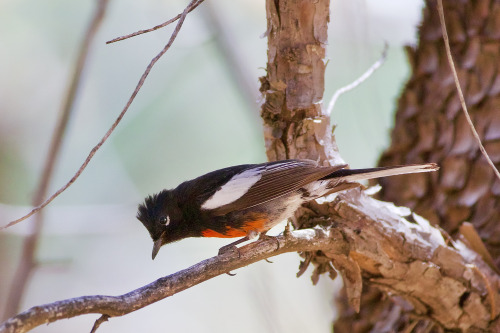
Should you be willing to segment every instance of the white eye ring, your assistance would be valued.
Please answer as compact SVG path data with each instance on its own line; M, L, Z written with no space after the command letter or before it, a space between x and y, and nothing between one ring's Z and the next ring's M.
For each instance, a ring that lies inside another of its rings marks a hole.
M159 220L160 224L162 224L166 226L169 225L170 221L170 217L167 215L165 216L161 216Z

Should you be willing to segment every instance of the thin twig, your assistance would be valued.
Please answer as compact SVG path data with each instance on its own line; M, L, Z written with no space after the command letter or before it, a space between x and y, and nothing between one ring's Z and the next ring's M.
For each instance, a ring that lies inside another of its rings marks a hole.
M82 81L82 73L84 68L89 54L90 46L93 41L105 15L109 0L100 0L97 4L96 8L83 40L80 47L74 69L71 75L69 87L66 93L56 129L53 136L45 162L39 185L32 201L32 206L37 206L41 204L48 191L48 187L52 178L56 162L60 153L63 140L71 114L74 109L75 97ZM43 215L39 214L31 227L30 233L24 240L21 258L12 281L7 298L4 311L3 318L8 318L17 312L29 277L33 268L35 267L34 259L36 247L43 224Z
M111 317L108 315L103 314L102 316L97 319L92 328L90 332L91 333L95 333L101 324L106 321Z
M189 11L189 7L200 0L192 0L190 4L186 7L179 20L168 42L158 55L153 58L142 75L135 89L129 99L126 105L112 125L96 146L94 146L85 160L73 177L62 187L41 204L33 209L27 214L20 218L10 222L7 225L0 227L0 230L10 227L28 218L42 209L74 183L85 169L95 154L106 141L120 122L134 100L156 62L167 52L175 40Z
M499 180L500 178L500 173L490 158L483 145L480 137L476 130L468 112L464 97L456 70L450 47L448 34L446 28L444 12L442 0L437 1L438 6L437 6L439 15L442 32L447 56L449 64L453 74L454 79L458 94L464 114L474 136L478 143L480 151L486 159L488 163L491 167Z
M178 14L178 15L171 19L163 23L152 28L147 29L138 31L121 37L116 38L106 42L106 44L110 44L113 43L133 37L160 29L172 23L181 18L182 14ZM195 9L197 6L201 4L204 0L198 0L198 1L190 3L187 8L188 9L188 13Z
M381 56L372 66L357 79L351 83L337 90L332 97L325 112L329 117L333 109L338 98L343 94L357 87L372 75L376 70L382 66L386 59L387 55L388 48L388 44L385 42Z

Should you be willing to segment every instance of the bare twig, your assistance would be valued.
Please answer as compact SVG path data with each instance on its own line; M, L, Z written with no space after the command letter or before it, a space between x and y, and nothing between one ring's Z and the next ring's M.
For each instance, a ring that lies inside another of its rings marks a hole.
M45 162L39 185L32 201L32 206L37 206L41 204L46 196L53 175L54 167L58 158L68 122L72 113L76 95L81 83L82 73L88 57L90 46L93 41L105 15L109 0L99 0L93 16L81 45L70 80L69 87L65 96L57 126L53 136ZM39 214L31 227L30 233L24 240L23 248L21 258L17 269L12 281L5 306L3 318L8 318L18 311L20 302L27 282L31 272L35 265L34 260L35 251L43 223L43 215Z
M325 112L326 115L330 116L333 109L338 98L343 94L357 87L372 75L376 70L382 66L386 59L387 55L388 48L388 44L385 42L381 56L374 64L357 79L351 83L337 90L332 97Z
M34 307L0 324L0 333L26 332L37 326L62 319L74 317L85 314L96 313L111 317L121 316L137 310L217 276L248 265L266 258L287 252L324 250L328 252L337 253L345 248L345 242L339 233L319 228L292 231L286 236L278 236L272 239L266 239L257 241L240 248L239 256L232 252L207 259L189 268L159 279L147 285L120 296L107 296L99 295L74 298ZM278 250L276 241L280 242ZM333 239L332 234L337 238ZM99 324L104 320L99 320Z
M103 315L97 319L92 328L90 332L91 333L95 333L101 324L106 321L111 317L107 315Z
M445 22L444 11L443 7L442 0L437 1L438 6L437 6L439 15L442 32L447 56L450 67L452 71L458 94L464 114L474 136L479 146L481 152L493 170L498 179L500 179L500 173L490 158L484 147L471 119L467 108L456 70L453 58L451 52L448 35Z
M0 227L0 230L10 227L30 217L42 209L74 183L85 169L95 154L106 141L118 125L134 100L156 62L167 52L175 40L190 9L195 3L200 2L199 0L192 0L181 15L173 33L165 47L161 50L159 54L154 57L149 64L140 79L135 89L129 99L126 105L112 125L95 147L94 146L85 160L73 177L62 187L41 204L33 209L27 214L20 218L10 222L7 225Z
M160 29L180 19L183 14L182 13L163 23L152 28L138 31L121 37L116 38L106 42L106 44L110 44L113 43L133 37ZM201 4L204 0L197 0L199 1L194 1L189 4L187 8L188 9L188 13L195 9L197 6Z

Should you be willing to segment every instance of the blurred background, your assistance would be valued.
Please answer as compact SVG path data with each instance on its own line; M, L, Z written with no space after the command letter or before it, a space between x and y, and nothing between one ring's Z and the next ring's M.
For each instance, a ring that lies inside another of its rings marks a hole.
M135 218L137 204L146 196L218 168L236 164L265 162L266 158L259 114L258 77L265 75L267 39L259 37L266 31L265 4L263 0L211 0L205 2L189 15L174 45L156 65L122 122L77 181L45 210L45 220L36 258L40 266L34 271L22 301L22 309L67 298L96 294L119 295L217 254L218 248L228 243L227 239L188 239L163 247L155 261L151 260L152 242L147 232ZM27 0L0 0L0 225L28 213L78 50L96 1ZM328 332L335 315L332 297L342 281L322 277L318 285L313 287L309 279L311 269L299 279L295 277L300 259L296 253L290 253L238 270L235 277L223 275L124 317L112 319L99 328L99 332L173 331L186 332ZM402 47L416 42L416 26L420 20L422 1L336 0L332 3L325 99L326 104L336 90L357 78L379 58L385 41L389 44L388 60L368 81L340 98L332 114L341 155L353 168L374 166L379 155L388 142L395 101L408 73L408 65ZM50 189L51 194L69 180L121 111L150 60L164 47L174 26L111 45L104 44L107 40L156 25L180 13L188 1L112 1L93 45ZM28 220L0 233L0 314L21 252L22 240L32 220ZM39 327L33 332L89 332L98 315L88 315Z

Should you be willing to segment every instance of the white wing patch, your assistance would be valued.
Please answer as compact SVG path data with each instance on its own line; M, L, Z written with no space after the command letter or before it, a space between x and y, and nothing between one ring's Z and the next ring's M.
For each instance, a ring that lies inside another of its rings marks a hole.
M248 170L234 176L208 199L202 204L201 208L206 210L211 209L215 209L231 203L243 196L251 187L261 179L261 173L263 169L262 167Z

